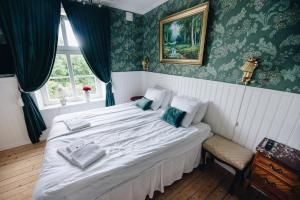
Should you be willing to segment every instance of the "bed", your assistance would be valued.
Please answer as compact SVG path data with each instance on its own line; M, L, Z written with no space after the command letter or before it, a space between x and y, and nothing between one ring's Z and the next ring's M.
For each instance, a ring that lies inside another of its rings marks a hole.
M154 111L150 110L144 111L138 108L132 102L107 108L93 110L58 116L54 119L52 127L48 137L46 146L43 166L33 194L33 199L39 200L84 199L105 199L109 200L122 199L126 200L139 199L144 199L148 194L151 199L155 190L163 191L165 186L169 185L182 177L183 173L188 173L198 166L200 159L202 142L211 135L210 128L207 124L201 123L185 128L176 128L168 124L160 119L161 111ZM95 142L108 152L106 156L87 168L82 170L72 165L57 153L57 149L71 143L80 138ZM75 118L78 117L88 120L92 126L80 131L70 133L64 124L63 120Z

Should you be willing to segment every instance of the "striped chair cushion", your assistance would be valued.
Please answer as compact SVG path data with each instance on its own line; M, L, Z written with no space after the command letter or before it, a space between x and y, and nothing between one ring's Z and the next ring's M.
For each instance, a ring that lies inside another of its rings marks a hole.
M214 136L206 140L203 144L203 148L205 149L214 155L214 156L230 165L240 170L243 170L249 162L250 162L253 155L253 152L223 137L218 135L214 135Z

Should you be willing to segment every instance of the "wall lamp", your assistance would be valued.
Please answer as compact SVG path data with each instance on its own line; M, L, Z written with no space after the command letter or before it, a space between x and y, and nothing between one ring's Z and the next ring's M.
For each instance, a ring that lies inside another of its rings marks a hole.
M148 71L149 69L149 58L147 57L143 59L142 62L143 69L144 71Z
M245 84L246 85L248 85L250 83L253 73L255 69L258 65L258 60L257 62L256 58L249 58L241 68L240 68L243 72L243 76L241 82Z

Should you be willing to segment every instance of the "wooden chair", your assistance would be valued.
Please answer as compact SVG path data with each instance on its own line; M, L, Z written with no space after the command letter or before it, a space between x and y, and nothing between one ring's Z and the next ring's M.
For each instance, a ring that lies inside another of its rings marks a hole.
M230 194L234 194L237 184L244 181L244 176L245 170L249 167L254 154L252 151L237 144L219 135L215 135L205 141L202 146L202 155L201 153L202 161L202 169L204 169L206 165L206 156L209 152L214 158L220 162L230 166L235 170L235 176L233 181L229 189Z

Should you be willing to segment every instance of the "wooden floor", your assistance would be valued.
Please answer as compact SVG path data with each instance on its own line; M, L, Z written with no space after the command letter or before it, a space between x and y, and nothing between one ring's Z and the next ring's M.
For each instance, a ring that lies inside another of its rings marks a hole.
M8 150L2 151L0 153L0 200L24 200L31 199L31 194L37 179L42 164L45 142L33 145L27 145ZM204 199L210 199L214 200L223 199L253 199L257 200L265 198L253 189L251 189L244 195L240 194L237 196L232 196L227 192L230 184L233 178L233 176L222 168L214 164L203 172L196 168L192 173L184 175L183 179L176 181L173 185L166 188L164 193L155 192L154 200L183 200L187 199L191 200Z

